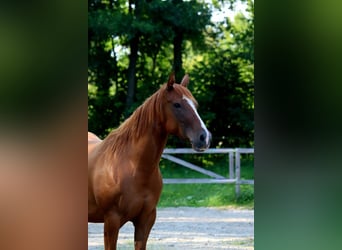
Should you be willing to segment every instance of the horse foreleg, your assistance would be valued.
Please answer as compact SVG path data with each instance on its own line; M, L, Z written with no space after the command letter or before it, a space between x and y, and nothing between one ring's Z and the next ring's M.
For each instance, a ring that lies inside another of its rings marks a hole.
M120 226L120 219L117 215L113 214L109 214L105 216L104 225L104 242L105 250L116 250L117 241L118 237L118 234Z
M147 214L144 213L137 218L133 223L134 223L135 231L134 235L135 245L135 250L145 250L146 248L147 240L151 230L156 218L156 209L154 209L151 213Z

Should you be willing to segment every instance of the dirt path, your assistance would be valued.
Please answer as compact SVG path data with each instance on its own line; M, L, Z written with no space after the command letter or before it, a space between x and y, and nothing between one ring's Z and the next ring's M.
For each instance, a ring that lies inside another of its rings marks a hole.
M158 209L156 222L151 232L147 246L149 250L176 250L219 249L243 249L247 250L254 249L254 210L248 210L225 209L205 208L193 208L183 207L181 208L164 208ZM103 249L103 224L88 223L88 250L98 250ZM121 228L118 243L118 250L134 249L133 244L133 239L134 229L132 223L127 223Z

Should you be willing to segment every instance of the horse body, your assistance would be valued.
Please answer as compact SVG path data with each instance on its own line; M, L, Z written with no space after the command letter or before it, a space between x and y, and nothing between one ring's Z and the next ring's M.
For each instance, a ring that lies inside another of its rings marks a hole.
M151 146L149 135L147 133L139 142L126 148L124 153L115 154L112 161L116 163L114 168L110 162L106 161L104 155L100 153L105 145L104 141L100 142L90 153L88 161L88 175L89 181L88 190L89 188L88 217L90 222L105 222L105 212L113 208L121 217L120 227L127 221L133 221L138 216L143 207L145 209L150 205L153 209L158 201L162 186L162 178L159 169L159 162L162 151L156 149L165 147L166 138L160 141L160 137L155 133L156 142L155 147ZM157 147L157 143L161 145Z
M195 150L202 151L209 146L211 136L198 115L194 107L195 101L191 94L187 89L188 77L184 77L181 84L174 85L174 76L172 75L166 85L149 98L117 129L113 131L102 141L94 134L88 132L88 222L104 222L104 230L105 250L115 250L119 228L128 221L132 221L135 228L134 238L135 242L135 249L146 249L147 239L156 217L156 208L162 189L162 178L159 168L159 162L169 134L174 134L183 138L189 138Z

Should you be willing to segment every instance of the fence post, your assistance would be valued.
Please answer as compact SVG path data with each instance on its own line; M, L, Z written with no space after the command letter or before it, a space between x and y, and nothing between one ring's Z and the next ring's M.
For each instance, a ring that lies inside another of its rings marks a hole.
M233 152L229 152L229 179L233 179L235 178L234 171L234 154Z
M240 173L241 175L240 166L240 153L238 147L235 152L235 167L236 183L236 197L239 197L240 195Z

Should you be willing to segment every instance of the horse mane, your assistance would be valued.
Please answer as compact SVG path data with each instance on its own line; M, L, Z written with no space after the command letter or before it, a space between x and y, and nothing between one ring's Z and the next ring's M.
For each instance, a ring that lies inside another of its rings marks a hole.
M151 126L151 124L159 122L163 119L162 115L163 115L162 109L163 91L165 88L164 84L160 89L151 96L145 100L145 102L134 111L131 116L124 121L118 128L111 131L109 135L103 140L103 144L102 146L104 151L111 151L106 154L107 156L113 155L114 152L121 153L124 149L128 141L136 140L146 133L146 132Z

